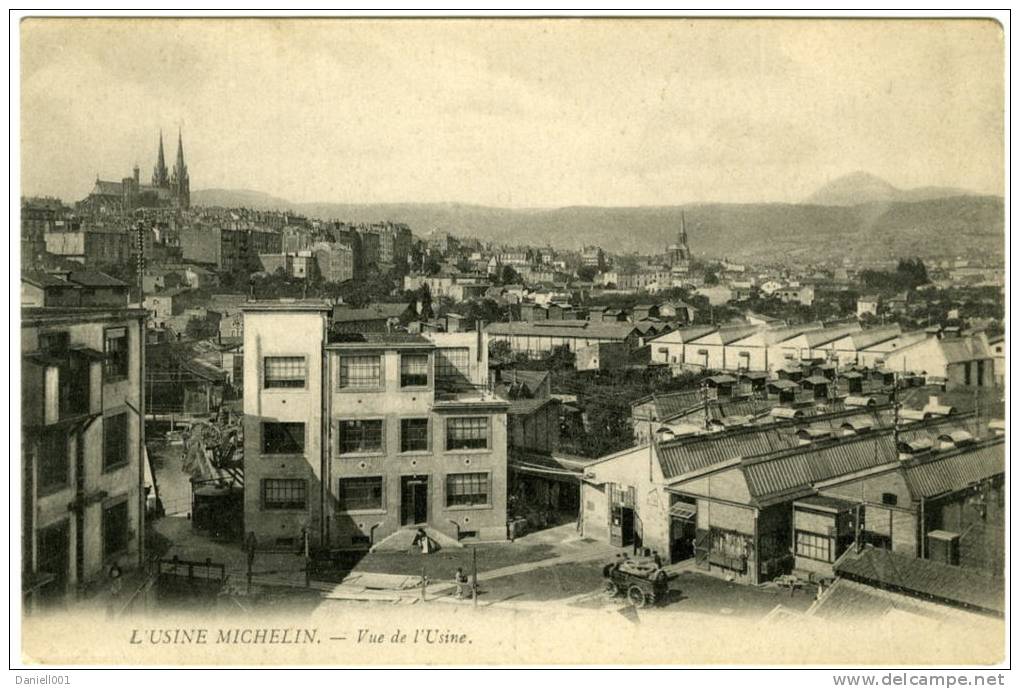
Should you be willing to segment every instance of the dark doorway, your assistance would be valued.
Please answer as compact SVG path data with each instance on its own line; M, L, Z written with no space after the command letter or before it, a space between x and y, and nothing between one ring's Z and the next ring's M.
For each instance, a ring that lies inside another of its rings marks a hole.
M634 543L634 512L632 508L626 507L619 505L613 505L612 512L610 530L610 544L617 547L622 547L630 545Z
M696 530L694 520L674 518L671 522L670 563L676 563L695 557L695 544Z
M68 578L69 562L69 524L66 520L57 524L40 530L37 536L37 571L41 574L51 575L53 579L40 590L39 600L46 603L60 601L64 595Z
M401 519L402 525L414 525L428 523L428 476L402 476L401 481Z
M610 484L610 544L617 547L624 547L634 543L634 526L635 516L634 512L635 498L633 487L628 487Z

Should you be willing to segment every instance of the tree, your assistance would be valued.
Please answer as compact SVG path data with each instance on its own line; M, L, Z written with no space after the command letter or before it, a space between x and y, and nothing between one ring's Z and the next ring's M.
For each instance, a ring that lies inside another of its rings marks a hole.
M577 272L580 281L589 282L593 281L598 272L597 267L585 265L580 267Z
M218 327L207 319L195 316L189 319L186 325L185 333L188 338L196 340L207 339L214 337L219 333Z
M421 304L419 315L420 319L427 320L434 318L434 313L432 305L432 301L431 290L428 283L422 283L418 295L418 300Z
M462 309L461 313L470 321L489 323L505 321L509 320L509 308L496 302L492 299L487 298L477 301L468 302L459 307Z
M909 288L914 289L929 282L926 268L923 262L919 257L914 259L901 259L898 263L896 271L899 280Z
M568 345L561 345L553 348L547 359L547 363L550 370L554 370L573 369L575 365L575 355L570 349Z
M521 277L513 267L509 265L503 265L499 275L499 283L503 285L514 284L518 284L522 283Z
M707 270L704 275L704 284L709 286L718 285L719 283L719 278L717 273L711 270Z
M423 271L426 275L432 276L441 272L442 266L435 254L430 252L425 256Z
M489 362L492 363L505 365L514 363L515 357L509 342L505 340L492 340L489 345Z

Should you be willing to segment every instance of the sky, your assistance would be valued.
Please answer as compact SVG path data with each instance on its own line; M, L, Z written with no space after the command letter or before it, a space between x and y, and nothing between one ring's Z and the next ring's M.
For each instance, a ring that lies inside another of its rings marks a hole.
M97 177L119 181L138 163L144 181L151 177L161 128L171 165L180 128L193 189L255 189L294 202L454 202L513 207L666 205L706 202L797 202L833 178L862 169L901 187L951 185L982 193L1003 194L1003 37L998 23L968 20L487 20L25 19L21 26L21 194L51 194L72 202L86 196Z

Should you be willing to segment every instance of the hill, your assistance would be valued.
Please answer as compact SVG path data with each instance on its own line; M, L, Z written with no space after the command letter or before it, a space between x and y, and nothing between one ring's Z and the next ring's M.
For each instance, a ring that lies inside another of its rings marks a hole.
M854 172L831 181L824 185L805 200L806 204L829 206L851 206L878 203L922 201L948 197L971 195L968 191L956 188L931 186L905 190L897 188L885 180L865 172Z
M867 260L879 260L897 256L987 255L1004 257L1004 210L1002 198L986 196L960 196L911 202L886 202L847 206L827 206L800 204L707 204L654 207L568 207L552 209L511 209L450 203L438 204L296 204L283 201L276 207L316 217L361 222L388 220L407 223L418 237L438 228L457 235L504 243L575 249L591 243L613 252L661 253L674 240L683 212L694 255L763 261L838 259L848 255Z
M278 198L262 192L251 190L205 189L191 192L191 203L196 206L238 208L250 208L260 210L287 210L295 205L286 200Z

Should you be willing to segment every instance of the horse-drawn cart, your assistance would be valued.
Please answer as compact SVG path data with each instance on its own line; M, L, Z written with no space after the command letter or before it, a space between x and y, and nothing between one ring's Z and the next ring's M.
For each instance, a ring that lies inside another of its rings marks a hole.
M606 565L603 569L603 575L605 579L605 593L611 597L623 595L636 607L642 607L664 603L668 596L668 574L653 562L627 559Z

